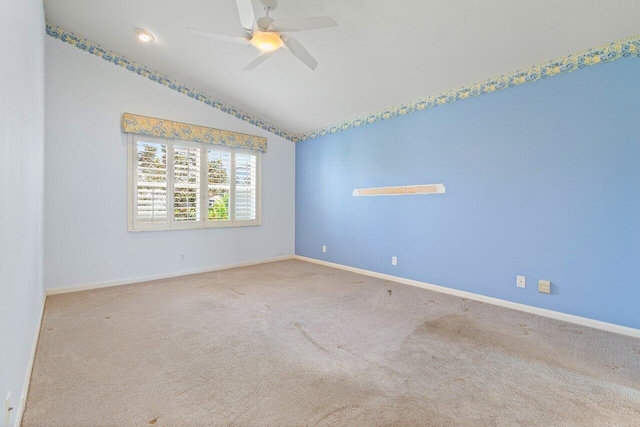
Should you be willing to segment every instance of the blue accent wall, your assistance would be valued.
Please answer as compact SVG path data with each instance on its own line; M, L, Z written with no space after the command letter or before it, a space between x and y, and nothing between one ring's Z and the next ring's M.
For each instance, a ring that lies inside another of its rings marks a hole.
M640 60L634 58L593 66L571 73L303 142L296 145L296 254L416 280L640 329ZM446 184L446 195L352 197L353 188L439 183ZM552 280L552 295L537 293L538 279ZM526 275L527 289L516 288L516 275ZM391 266L391 256L398 256L398 266Z

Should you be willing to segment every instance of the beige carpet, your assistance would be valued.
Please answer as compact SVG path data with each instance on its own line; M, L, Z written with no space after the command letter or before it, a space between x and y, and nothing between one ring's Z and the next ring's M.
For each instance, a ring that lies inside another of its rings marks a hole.
M210 273L48 297L23 426L196 426L205 425L270 426L340 425L357 426L640 426L640 340L612 334L304 262L293 260Z

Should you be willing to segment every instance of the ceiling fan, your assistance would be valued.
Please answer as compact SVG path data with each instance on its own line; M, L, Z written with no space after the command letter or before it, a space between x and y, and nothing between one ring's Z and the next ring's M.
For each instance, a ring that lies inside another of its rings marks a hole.
M253 46L260 50L260 54L242 70L249 70L253 69L266 60L278 50L283 47L289 51L307 66L313 70L317 67L318 63L304 47L295 39L283 33L304 31L337 26L338 24L331 18L327 16L319 17L295 18L285 18L275 20L268 15L276 6L276 0L262 0L266 14L265 16L255 20L252 0L236 0L241 25L248 34L244 37L236 37L216 34L191 28L187 28L192 32L210 38L248 46Z

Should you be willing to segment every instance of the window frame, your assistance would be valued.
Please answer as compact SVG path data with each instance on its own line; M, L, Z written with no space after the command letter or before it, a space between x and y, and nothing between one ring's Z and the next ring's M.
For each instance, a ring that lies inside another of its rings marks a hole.
M127 134L128 151L128 231L133 232L156 231L257 226L261 225L262 209L262 153L258 151L248 150L211 144L135 134ZM137 150L139 141L167 145L167 151L167 218L166 222L144 223L137 223ZM174 201L175 191L174 158L176 145L180 147L200 148L200 219L196 221L175 221ZM208 177L208 150L228 152L230 156L229 199L229 220L208 221L208 208L209 204L208 195L209 186ZM235 219L236 189L236 154L247 154L256 156L256 219L242 220Z

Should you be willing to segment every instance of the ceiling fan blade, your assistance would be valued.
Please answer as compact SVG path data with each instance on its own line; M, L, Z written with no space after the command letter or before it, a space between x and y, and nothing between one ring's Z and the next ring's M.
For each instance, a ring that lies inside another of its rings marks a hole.
M197 34L206 37L218 40L244 45L250 45L250 39L248 38L223 35L216 34L191 28L187 29L195 34Z
M278 50L276 48L276 50L265 52L263 52L259 55L246 66L243 69L243 71L251 70L255 68L271 56Z
M236 0L241 26L250 33L252 31L255 18L252 0Z
M286 18L274 20L269 26L269 30L281 32L294 32L333 27L339 25L331 17L325 16L320 17L294 18Z
M281 36L281 39L290 52L311 69L313 70L317 67L318 63L304 47L296 40L290 37L285 36Z

